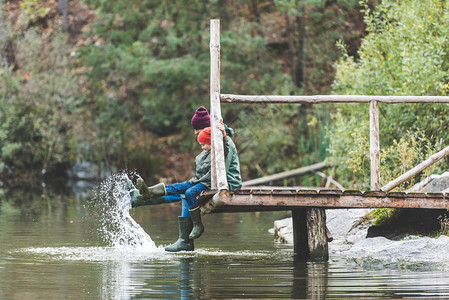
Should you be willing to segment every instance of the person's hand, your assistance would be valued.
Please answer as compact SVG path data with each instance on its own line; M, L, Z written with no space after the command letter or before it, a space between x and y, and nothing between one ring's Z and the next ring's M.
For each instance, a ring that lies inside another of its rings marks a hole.
M217 124L217 128L222 132L223 137L226 137L226 133L225 129L224 124L220 122L220 123Z

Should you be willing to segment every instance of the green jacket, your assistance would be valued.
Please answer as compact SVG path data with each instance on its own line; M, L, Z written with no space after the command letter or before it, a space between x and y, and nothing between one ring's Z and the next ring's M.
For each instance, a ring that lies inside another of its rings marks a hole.
M211 188L211 151L205 151L203 150L200 154L196 156L194 165L195 175L194 177L189 180L189 182L190 182L195 185L195 184L202 183L209 189Z
M242 181L240 173L240 167L238 155L236 147L232 140L229 136L224 138L223 142L225 151L225 166L229 188L231 190L240 189L242 185Z
M225 125L226 132L228 136L223 138L223 142L225 153L225 167L229 189L233 190L241 188L242 184L242 181L240 173L240 167L238 155L236 147L234 143L231 138L234 134L233 128L229 128ZM195 168L195 176L189 180L192 184L203 183L207 188L211 189L211 151L202 151L195 159L194 170Z

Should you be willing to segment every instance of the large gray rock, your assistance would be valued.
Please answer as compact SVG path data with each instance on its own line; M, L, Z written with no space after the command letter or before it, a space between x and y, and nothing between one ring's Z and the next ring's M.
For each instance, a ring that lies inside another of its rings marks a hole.
M334 239L329 245L329 249L331 254L339 253L346 257L358 261L364 262L373 260L384 261L380 264L388 264L392 262L407 262L416 263L423 262L428 263L441 262L440 266L445 265L447 260L446 253L449 253L449 237L445 236L441 236L437 239L428 237L411 237L406 240L394 241L382 237L366 238L367 231L371 224L369 220L362 218L372 210L367 209L326 209L327 226ZM421 182L412 187L408 192L445 192L449 193L449 171L441 175L432 175ZM273 231L279 242L293 244L293 231L291 217L280 221L275 221L275 227Z
M444 192L449 192L449 172L446 172L440 175L430 175L429 177L422 181L418 183L408 190L408 192L419 192L436 193L441 192L446 193Z
M423 262L446 263L447 261L447 253L449 253L449 237L443 235L437 238L411 236L407 239L399 241L393 241L383 237L379 237L364 239L355 244L352 248L345 253L346 257L352 259L368 261L383 261L383 264L388 263L408 262L409 263Z

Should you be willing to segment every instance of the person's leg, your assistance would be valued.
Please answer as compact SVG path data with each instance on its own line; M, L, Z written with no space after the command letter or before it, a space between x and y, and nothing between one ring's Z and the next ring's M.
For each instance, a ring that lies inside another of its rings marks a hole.
M203 183L199 183L186 190L185 194L186 196L186 200L189 206L189 212L193 223L193 227L191 232L188 237L193 240L194 239L199 238L204 231L204 227L201 220L201 214L198 203L197 199L201 192L208 189Z
M193 225L192 221L190 217L185 217L179 216L178 219L179 236L177 241L165 247L165 250L169 252L190 251L194 251L194 240L189 238L189 235L193 227Z
M165 202L164 194L166 196L165 188L165 184L161 183L151 187L148 187L145 183L142 178L138 177L136 185L135 187L132 181L128 179L127 184L129 191L131 206L133 208L144 205L155 205L160 204Z
M171 185L167 185L165 186L167 195L169 195L164 198L166 198L165 202L173 202L177 201L182 200L182 212L181 216L184 217L190 217L189 208L186 198L184 194L185 191L193 186L193 184L187 181L186 182L176 183L175 183Z
M177 241L165 247L165 250L169 252L190 251L194 251L194 241L188 237L191 232L193 227L193 225L189 211L187 202L184 194L180 195L180 194L173 194L175 195L164 196L167 198L176 199L180 196L182 197L182 215L178 217L179 236Z
M166 195L183 194L184 194L186 190L187 190L193 186L193 184L188 181L184 181L186 182L175 183L170 185L165 185Z
M185 195L187 203L188 203L189 209L191 211L195 209L199 206L197 199L201 193L202 192L209 189L204 185L205 184L199 183L197 184L192 186L186 190L185 191Z
M174 194L172 195L168 195L164 197L166 203L171 203L178 202L186 198L185 197L183 194Z
M187 202L185 198L183 199L182 200L182 215L180 216L185 217L190 217L189 207Z

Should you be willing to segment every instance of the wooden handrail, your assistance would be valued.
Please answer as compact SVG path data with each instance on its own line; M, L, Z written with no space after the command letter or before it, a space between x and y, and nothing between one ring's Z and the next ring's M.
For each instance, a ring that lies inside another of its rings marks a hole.
M400 176L383 187L381 189L382 191L387 192L393 189L409 179L440 160L448 155L449 155L449 146L442 150L435 154L434 154L426 160L410 170Z
M228 103L293 103L300 104L339 103L369 103L372 101L376 101L382 103L392 104L409 103L449 103L449 96L388 96L366 95L323 95L301 96L290 96L268 95L244 95L222 94L220 96L221 102Z

